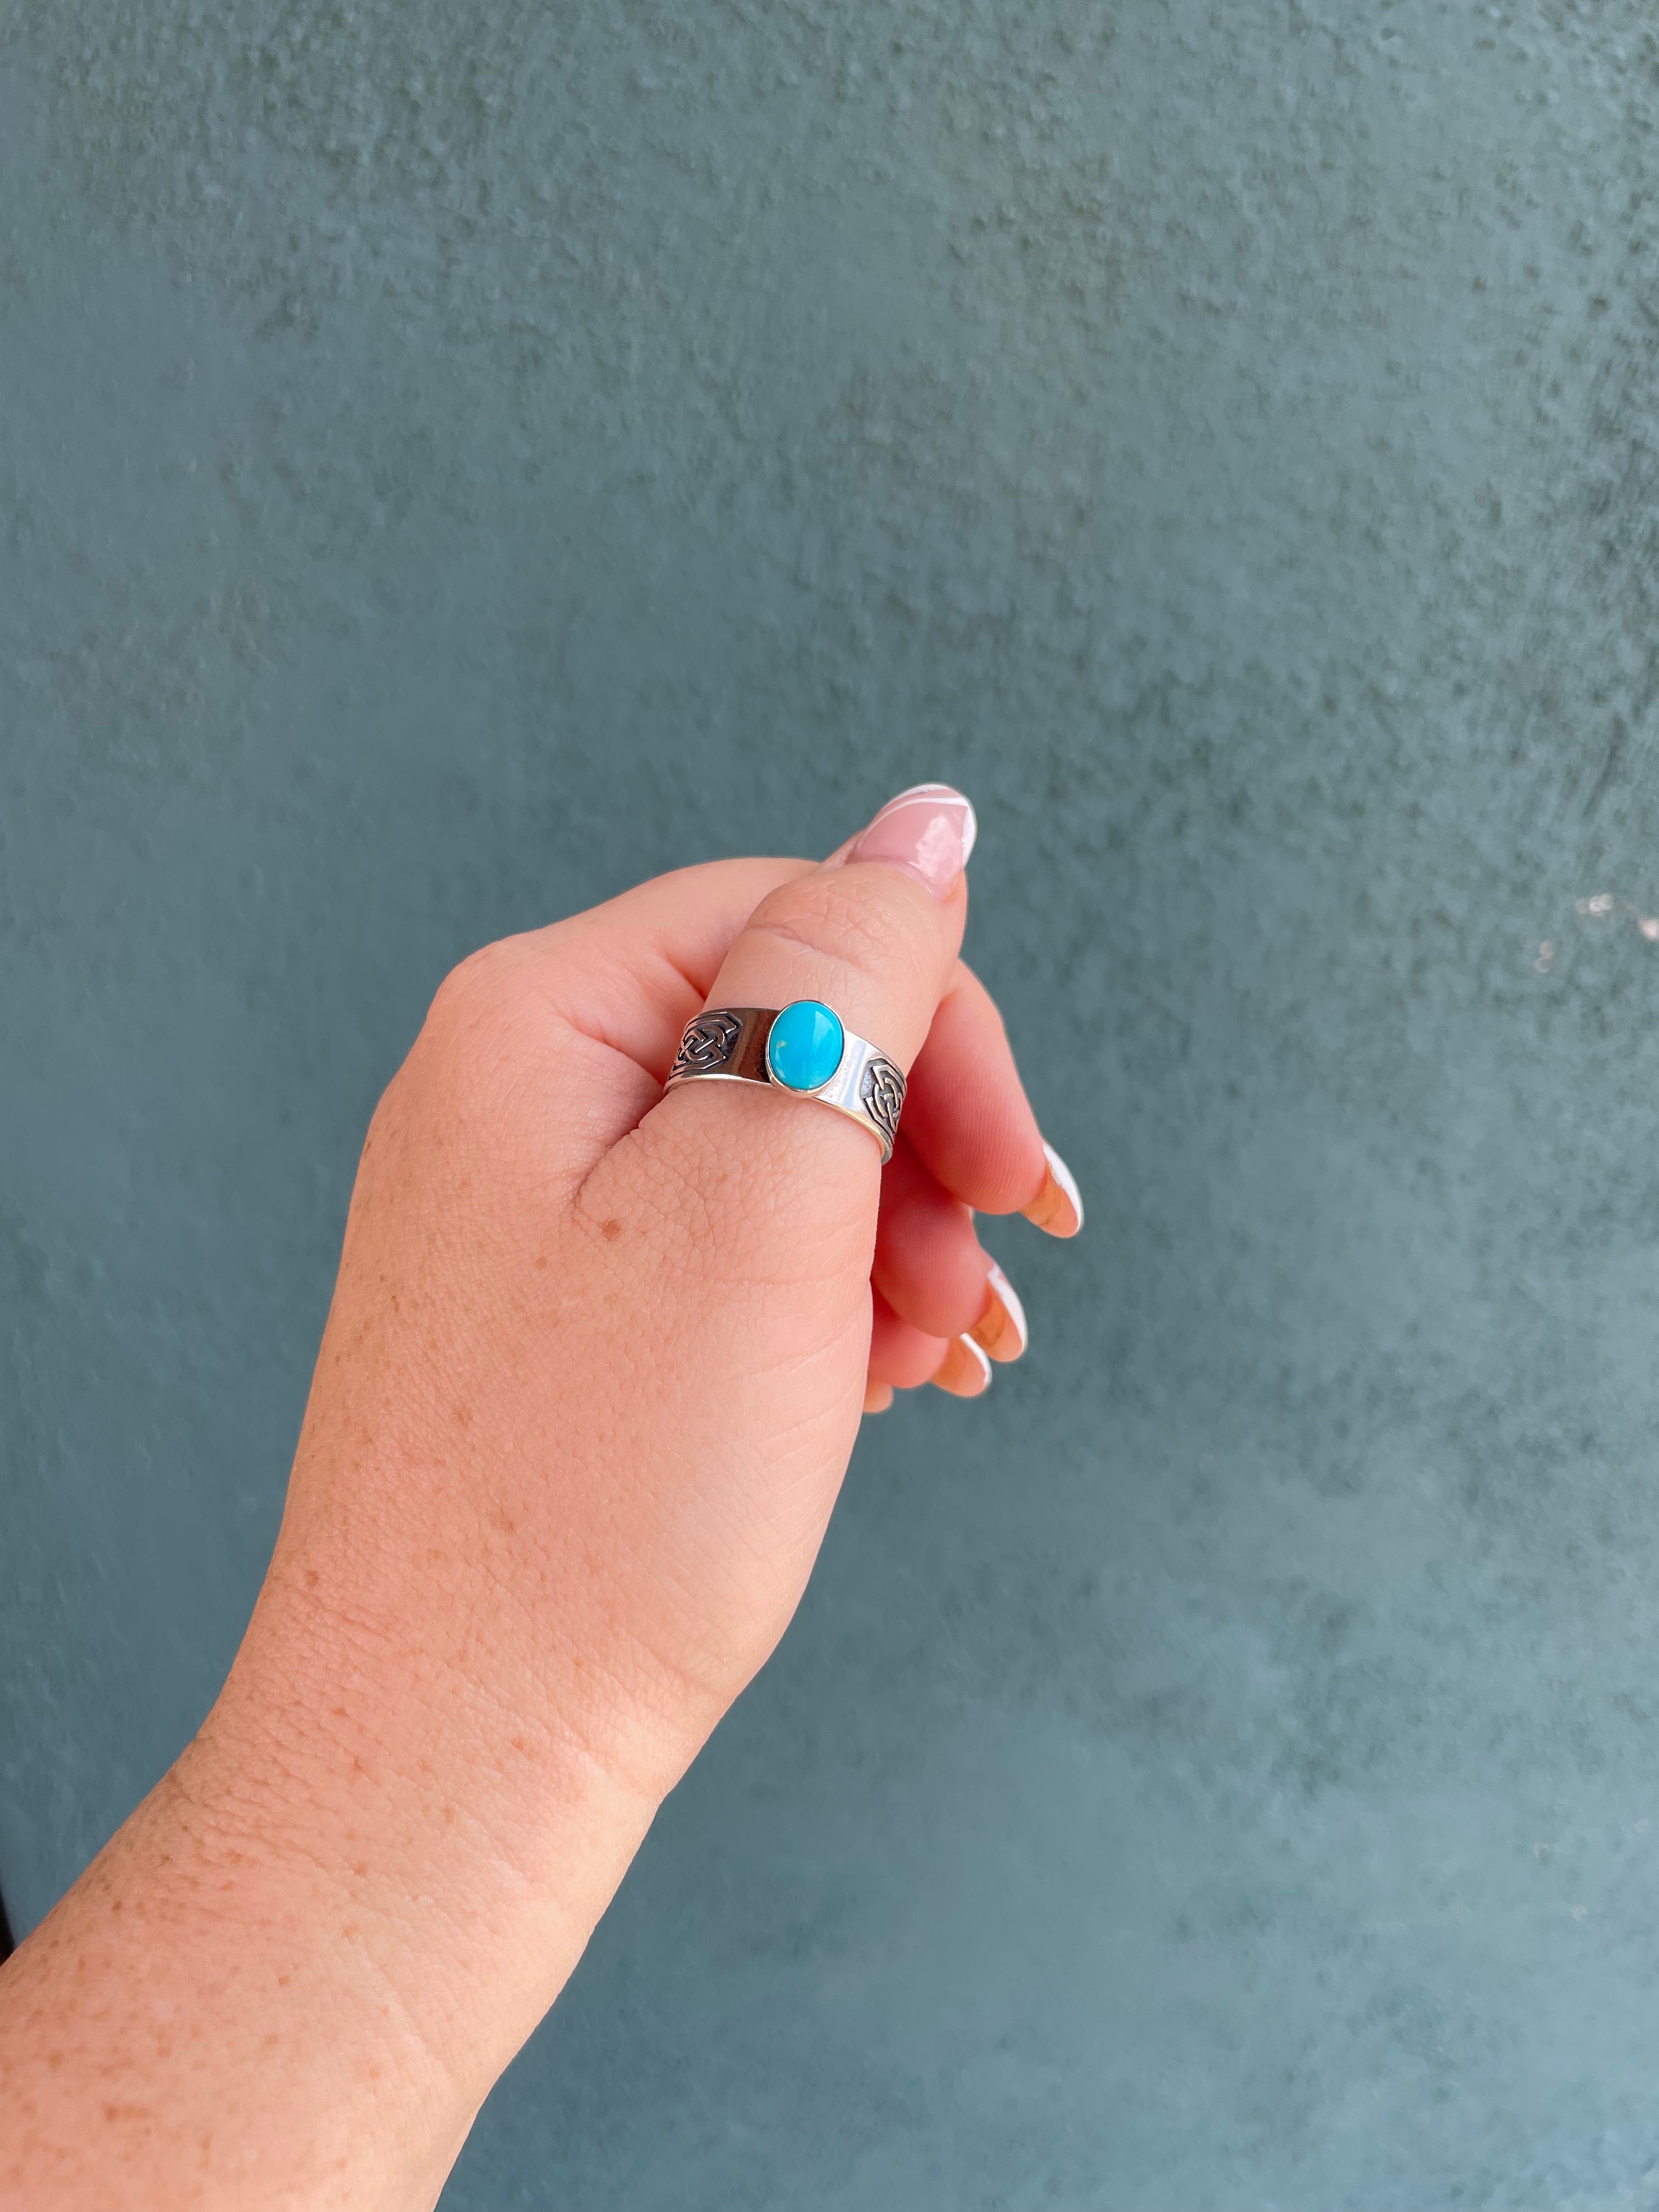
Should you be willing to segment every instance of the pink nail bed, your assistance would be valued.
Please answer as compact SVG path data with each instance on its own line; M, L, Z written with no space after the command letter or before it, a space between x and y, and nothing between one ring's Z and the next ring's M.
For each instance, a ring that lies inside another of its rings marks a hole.
M845 858L850 862L878 862L900 868L922 884L936 899L946 896L966 865L976 838L976 818L970 801L950 786L927 783L905 791L887 803L853 843Z

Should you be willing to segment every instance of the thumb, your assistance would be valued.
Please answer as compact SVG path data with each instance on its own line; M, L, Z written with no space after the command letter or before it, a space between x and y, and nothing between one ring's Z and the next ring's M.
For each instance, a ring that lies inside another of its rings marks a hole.
M863 1039L908 1073L953 971L968 910L964 870L976 835L974 811L967 799L948 786L930 783L905 792L884 805L867 827L819 867L770 891L732 942L708 994L708 1007L781 1009L816 1001L841 1022L850 1054ZM870 1129L780 1082L692 1081L671 1090L612 1158L656 1188L654 1194L696 1231L696 1243L743 1267L732 1237L763 1233L763 1273L777 1267L781 1241L810 1231L819 1267L845 1266L867 1274L879 1190L880 1144Z

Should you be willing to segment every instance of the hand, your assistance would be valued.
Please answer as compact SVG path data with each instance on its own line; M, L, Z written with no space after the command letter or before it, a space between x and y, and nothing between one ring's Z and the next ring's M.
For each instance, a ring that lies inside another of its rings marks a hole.
M815 1559L861 1415L924 1380L969 1396L1025 1344L1019 1303L977 1242L972 1212L1022 1211L1058 1236L1081 1225L1075 1186L1037 1132L993 1002L959 959L973 811L956 793L930 786L896 799L831 861L733 860L665 876L598 909L476 954L451 976L372 1121L276 1551L242 1651L201 1737L0 1979L11 2093L32 2100L30 2128L0 2125L31 2202L250 2205L430 2203L483 2094L561 1986L662 1798L787 1626ZM776 1006L818 998L911 1071L899 1146L884 1173L870 1133L823 1107L735 1084L661 1089L684 1023L705 1004ZM185 2021L209 2023L210 2046L184 2049Z

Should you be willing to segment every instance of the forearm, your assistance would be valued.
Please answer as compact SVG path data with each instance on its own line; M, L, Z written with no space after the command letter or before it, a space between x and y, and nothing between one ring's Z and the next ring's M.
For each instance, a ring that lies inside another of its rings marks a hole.
M203 1734L0 1974L0 2199L8 2207L163 2209L368 2206L400 2212L433 2203L482 2100L567 1978L648 1824L653 1803L547 1727L510 1728L505 1740L464 1711L416 1711L410 1662L273 1623L269 1605ZM533 1789L498 1773L501 1745L537 1764ZM495 1817L510 1793L518 1809L514 1833ZM348 1715L377 1715L372 1740Z

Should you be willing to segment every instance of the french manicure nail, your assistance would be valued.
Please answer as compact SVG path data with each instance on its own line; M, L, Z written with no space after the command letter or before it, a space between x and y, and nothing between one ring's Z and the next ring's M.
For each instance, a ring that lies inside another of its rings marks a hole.
M967 1397L975 1397L989 1388L992 1374L991 1362L983 1350L967 1334L953 1339L939 1369L930 1379L932 1383L950 1394Z
M994 1360L1007 1362L1018 1358L1028 1347L1029 1335L1023 1304L1000 1267L993 1261L988 1271L987 1282L990 1296L985 1313L968 1333L972 1340Z
M950 786L934 783L911 787L888 802L854 842L844 857L850 862L878 862L900 868L924 885L936 899L946 898L966 866L976 839L976 817L969 800Z
M1084 1208L1078 1186L1068 1167L1053 1146L1044 1142L1047 1171L1043 1184L1034 1200L1022 1210L1026 1218L1050 1235L1066 1238L1079 1233L1084 1224Z

